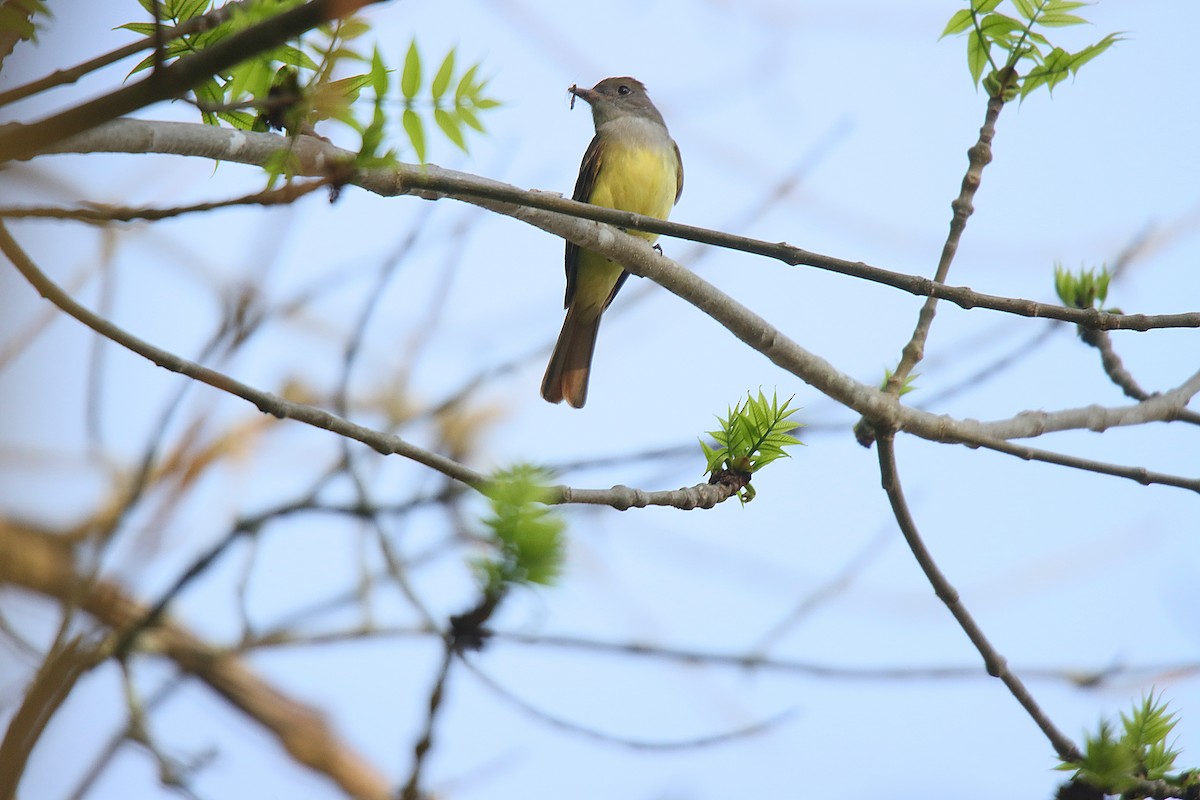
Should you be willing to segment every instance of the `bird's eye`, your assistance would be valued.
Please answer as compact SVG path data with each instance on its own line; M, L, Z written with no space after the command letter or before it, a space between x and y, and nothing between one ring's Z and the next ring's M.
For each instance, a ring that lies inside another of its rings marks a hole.
M630 87L626 85L620 85L617 90L619 95L627 95L631 93Z

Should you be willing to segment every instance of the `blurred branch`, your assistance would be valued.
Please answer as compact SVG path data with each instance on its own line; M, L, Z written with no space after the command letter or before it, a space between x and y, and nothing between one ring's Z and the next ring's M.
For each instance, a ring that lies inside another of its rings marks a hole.
M194 213L247 205L268 206L288 204L323 187L336 185L339 179L333 175L306 182L290 183L277 189L261 191L226 200L214 201L185 206L159 208L118 206L91 204L87 208L23 207L0 207L0 218L21 219L37 218L80 221L97 224L143 220L155 221Z
M254 403L262 412L303 422L364 443L384 455L398 454L473 487L480 487L485 481L484 476L451 459L416 447L397 436L378 432L312 406L288 401L240 382L225 374L190 361L148 343L86 309L67 295L34 264L0 223L0 248L38 291L62 310L102 335L163 367ZM650 505L667 505L685 509L710 508L732 496L734 489L724 484L702 484L671 491L650 492L619 486L606 490L576 489L565 486L556 487L548 502L610 505L621 510Z
M71 692L79 678L103 659L94 646L86 644L81 636L53 648L44 658L15 713L10 720L0 747L0 798L7 800L17 797L17 789L29 756L53 715ZM0 560L0 584L3 584L3 573L11 556ZM4 527L0 521L0 554L4 551Z
M297 762L329 777L350 797L386 800L391 797L387 780L334 735L318 711L294 700L263 680L238 657L207 644L174 622L164 621L147 637L145 652L159 654L175 663L182 670L198 679L257 724L266 729ZM0 584L11 584L54 598L76 598L80 592L80 577L74 572L74 551L53 533L0 518ZM88 584L88 589L78 600L79 608L119 635L145 617L148 609L124 593L116 584L100 580Z
M223 373L207 368L152 345L89 311L66 294L37 267L11 237L4 225L0 223L0 249L41 294L65 312L95 331L160 366L251 402L263 412L277 417L294 419L364 443L385 455L397 454L415 461L472 486L480 485L485 479L482 475L458 463L410 444L397 436L382 434L312 406L292 402L242 383Z
M908 508L897 470L894 447L894 432L877 428L877 446L882 484L890 502L897 522L913 554L938 598L942 600L982 657L988 674L1001 680L1050 741L1060 759L1064 761L1077 761L1082 757L1073 742L1059 731L1038 705L1020 679L1009 669L1006 661L992 645L962 602L957 591L941 571L924 543Z
M421 773L425 758L432 746L434 724L442 705L446 683L454 656L454 650L447 645L427 703L428 709L422 733L414 747L414 758L409 777L399 794L400 800L417 800L421 797L420 786Z
M502 686L471 662L464 659L464 663L477 678L502 698L538 720L559 729L588 738L635 749L664 751L694 749L722 744L761 733L785 721L793 714L792 710L783 711L767 719L736 729L715 734L678 740L660 740L638 739L610 734L560 718L532 705Z
M490 641L667 661L690 665L704 665L745 670L793 674L822 679L883 682L990 678L980 665L920 665L867 667L843 665L767 655L760 652L727 652L634 641L609 641L573 635L535 633L487 628L483 631ZM1175 679L1200 674L1200 662L1166 662L1159 664L1135 664L1115 663L1100 667L1043 666L1022 668L1020 672L1028 678L1065 683L1077 688L1091 689L1110 684L1114 679L1132 676L1141 683L1150 675L1157 681ZM388 626L368 624L328 631L298 633L279 627L240 644L247 649L321 646L370 639L443 636L441 631L432 626Z
M758 670L802 675L814 678L863 681L921 681L988 677L980 666L953 666L931 665L860 667L769 656L754 652L732 653L636 642L615 642L575 636L491 630L488 634L495 640L531 645L658 659L692 665L714 665L753 671ZM1038 679L1064 682L1079 688L1095 688L1121 676L1132 674L1176 677L1200 673L1200 663L1182 663L1138 665L1114 664L1100 668L1034 667L1022 669L1022 674ZM395 635L416 635L427 632L407 629ZM308 638L300 640L284 640L282 644L306 643ZM373 635L388 634L386 630L376 630Z

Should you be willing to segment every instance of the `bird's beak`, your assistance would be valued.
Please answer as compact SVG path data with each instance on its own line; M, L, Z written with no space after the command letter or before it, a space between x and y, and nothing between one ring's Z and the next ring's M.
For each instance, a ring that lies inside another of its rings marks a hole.
M572 95L571 106L573 108L575 98L577 97L582 99L592 105L598 93L591 89L579 87L573 84L568 91Z

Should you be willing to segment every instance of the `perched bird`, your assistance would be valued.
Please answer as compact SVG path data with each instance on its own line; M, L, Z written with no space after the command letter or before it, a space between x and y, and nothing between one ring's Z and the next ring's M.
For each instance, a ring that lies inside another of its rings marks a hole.
M606 78L590 89L573 86L568 91L590 104L596 133L584 155L573 196L573 200L641 214L665 220L682 193L683 169L679 149L641 82L629 77ZM565 252L566 288L565 301L566 317L540 388L543 398L555 404L565 399L572 407L581 408L586 402L592 357L601 316L629 275L619 264L567 241ZM630 231L654 243L658 234Z

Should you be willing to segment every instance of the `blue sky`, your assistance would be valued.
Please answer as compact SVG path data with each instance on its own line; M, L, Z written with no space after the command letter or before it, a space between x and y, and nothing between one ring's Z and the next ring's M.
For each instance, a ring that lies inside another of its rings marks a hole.
M742 346L712 321L646 281L631 280L605 319L586 410L545 405L536 394L545 358L561 322L561 240L455 202L379 198L351 189L333 206L313 197L292 209L218 214L123 230L109 242L93 230L28 223L12 230L56 279L95 274L97 248L111 247L112 316L132 331L185 355L195 354L218 318L211 289L250 281L278 304L317 284L333 286L306 312L280 321L223 369L271 391L293 378L324 388L338 377L341 341L383 259L417 226L425 231L383 292L351 384L364 398L395 391L401 371L415 403L436 403L480 371L515 360L516 368L486 385L475 400L498 418L470 459L474 468L619 457L616 462L561 475L572 486L670 488L702 481L701 454L644 463L619 456L690 444L748 389L794 394L812 428L804 448L755 479L759 499L703 512L567 509L571 553L561 586L514 596L495 623L506 631L769 656L847 669L977 667L980 660L922 577L889 515L874 454L852 442L853 416ZM387 57L398 65L412 36L431 59L456 46L461 60L481 60L501 102L467 156L437 141L432 161L530 188L569 193L592 126L585 107L568 110L566 87L626 73L644 80L683 152L687 183L673 218L915 274L932 275L986 99L970 84L962 40L936 40L957 3L672 2L581 4L449 1L386 4L368 12ZM642 749L596 741L533 718L465 669L452 676L428 783L445 797L779 797L834 792L843 797L1047 797L1059 779L1049 745L999 683L985 677L872 679L751 671L502 641L471 660L491 680L546 713L627 740L666 743L708 737L787 714L765 732L702 748ZM986 632L1017 671L1137 668L1092 691L1034 676L1029 687L1059 727L1075 738L1157 685L1180 711L1183 764L1195 764L1200 743L1196 680L1160 667L1198 662L1196 503L1188 493L902 437L896 446L906 490L929 546ZM994 294L1052 300L1052 265L1099 266L1145 235L1144 252L1111 291L1110 304L1145 313L1196 311L1200 290L1198 111L1185 61L1200 12L1193 3L1104 4L1085 10L1093 25L1053 33L1073 49L1120 30L1127 38L1055 91L1006 109L950 282ZM1099 368L1099 358L1063 326L1015 364L941 402L936 396L1039 334L1049 323L942 304L912 401L958 418L1001 419L1023 411L1126 403ZM860 381L877 382L910 334L921 300L850 279L664 239L664 250ZM7 415L0 500L10 511L70 521L102 492L102 471L81 465L89 337L62 319L0 375ZM338 731L389 774L403 780L439 654L432 639L400 635L369 642L255 653L252 664L295 695L329 710ZM103 568L152 598L238 517L296 493L307 478L295 465L321 463L339 452L330 434L287 423L265 434L174 512L145 558L151 514L135 520ZM248 574L247 609L263 628L353 582L361 554L352 526L319 519L263 533L256 551L238 549L175 605L175 616L220 642L239 635L233 591ZM71 200L163 204L232 196L261 186L253 170L190 159L131 157L43 159L0 188L4 203ZM198 777L200 795L337 796L323 781L277 768L284 756L203 689L189 687L163 707L155 731L181 753L219 746L222 755ZM118 673L102 668L71 698L36 752L24 788L58 798L78 779L74 764L121 718ZM101 430L112 453L134 459L178 383L150 364L108 351ZM1195 477L1194 431L1165 425L1042 437L1038 447ZM43 47L0 77L3 88L126 42L112 27L139 14L133 3L93 5L47 30ZM1196 332L1114 334L1127 367L1152 391L1174 387L1195 370ZM462 611L474 591L460 551L439 552L414 577L414 588L438 615ZM94 796L164 796L143 756L121 756ZM394 459L367 462L372 490L385 499L436 487L435 479ZM22 329L44 307L10 270L0 273L0 334ZM443 541L449 522L433 512L396 525L397 542L410 555ZM254 418L246 404L193 389L185 408L231 424ZM416 619L394 592L379 590L378 620L404 628ZM6 593L27 629L46 635L48 609ZM308 622L316 630L353 624L353 606ZM44 109L103 90L95 80L47 100ZM22 673L0 667L6 704L17 696ZM179 104L146 109L145 118L189 118ZM147 663L138 674L152 688L169 673ZM785 625L799 605L828 591L814 611ZM79 296L95 308L101 295L92 277ZM419 444L433 439L428 427L404 430Z

